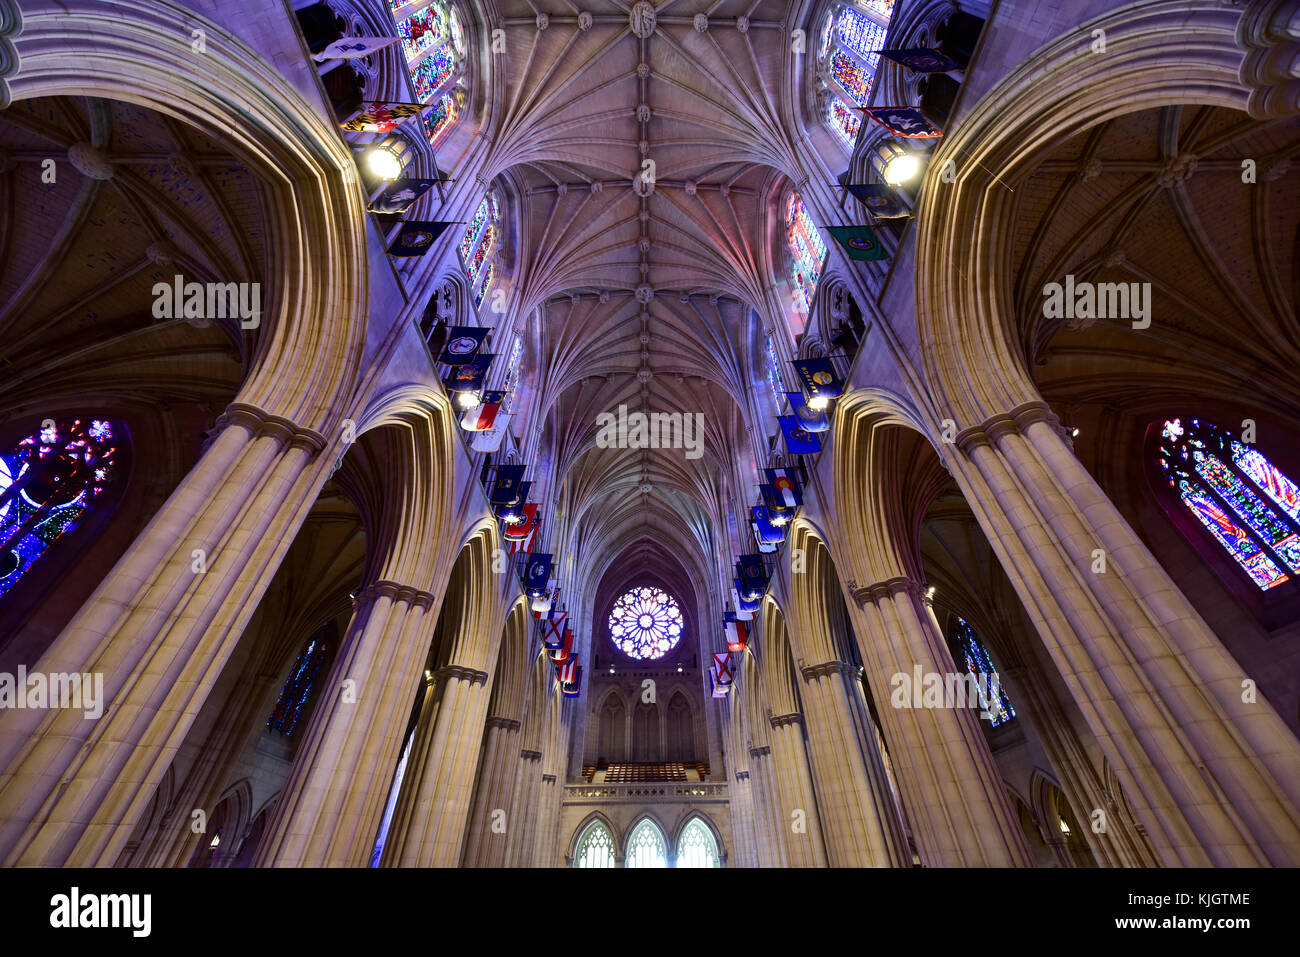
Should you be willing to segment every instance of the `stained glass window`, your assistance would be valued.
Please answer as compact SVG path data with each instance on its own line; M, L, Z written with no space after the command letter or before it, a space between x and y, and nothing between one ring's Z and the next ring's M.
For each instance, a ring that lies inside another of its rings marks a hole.
M968 673L976 676L978 680L980 703L983 713L987 714L991 725L995 727L1014 718L1016 713L1000 681L998 674L982 644L969 624L964 619L958 619L957 643L964 657L964 662Z
M415 95L421 102L430 103L436 95L442 94L435 107L423 116L424 129L430 141L434 143L459 119L460 93L443 92L444 87L460 70L465 58L463 31L454 11L441 2L434 2L406 16L395 12L408 5L398 0L388 0L390 8L394 12L395 24L408 65L408 69Z
M678 644L683 632L683 617L677 601L661 589L648 586L641 586L630 590L617 599L610 614L608 624L612 640L619 649L631 657L639 659L658 659Z
M796 301L805 315L810 311L814 292L826 255L826 248L797 193L792 193L788 201L786 221L787 239L792 256L792 276L796 289Z
M516 335L508 361L506 377L501 387L507 394L501 410L508 413L513 411L515 396L519 382L522 364L523 339L521 335Z
M678 843L676 866L680 868L716 868L720 866L717 844L711 830L698 818L693 818L682 831Z
M1289 580L1288 572L1300 572L1300 488L1258 451L1236 440L1214 425L1193 420L1174 419L1163 422L1158 460L1163 474L1182 502L1263 591Z
M782 407L785 401L785 391L781 367L776 352L771 334L767 333L765 337L768 369L768 379L778 410Z
M861 126L861 119L859 115L846 107L840 99L835 98L830 101L828 109L828 120L835 131L851 149L854 144Z
M612 835L601 821L593 821L584 831L575 848L573 868L613 868L615 864L614 845Z
M492 204L486 196L478 208L468 227L458 248L462 258L467 260L475 242L492 212Z
M0 597L7 593L59 537L75 528L95 499L118 477L116 465L120 427L106 420L74 419L61 421L47 420L41 429L21 440L13 450L0 454Z
M404 778L415 734L415 727L409 730L395 773L375 844L369 866L373 868L379 866Z
M476 292L473 297L474 308L478 309L486 295L491 285L495 275L495 264L490 264L485 272L483 281Z
M424 113L423 122L426 134L429 142L436 145L444 132L452 126L458 117L458 103L456 97L449 93L441 97L436 107Z
M868 105L880 59L877 51L884 47L894 0L868 0L864 9L848 4L840 4L828 14L827 25L818 56L819 74L829 86L832 97L824 116L825 121L848 148L852 149L861 125L861 117L853 108Z
M496 271L492 260L497 250L499 231L499 203L494 193L489 193L481 202L458 247L468 278L476 289L472 296L475 310L479 307L487 296L495 277Z
M666 868L666 844L663 834L655 824L648 819L643 819L629 835L625 861L625 866L629 868Z
M305 709L326 652L324 633L326 626L322 626L297 658L282 689L281 693L267 723L269 729L288 736L292 735Z

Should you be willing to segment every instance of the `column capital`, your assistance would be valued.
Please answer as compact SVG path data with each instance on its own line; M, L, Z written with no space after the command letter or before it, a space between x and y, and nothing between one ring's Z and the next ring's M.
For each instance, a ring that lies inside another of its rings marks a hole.
M802 675L807 681L838 674L847 678L852 676L856 669L851 665L842 661L832 660L823 663L804 667L800 670Z
M541 752L527 749L520 750L520 757L527 761L539 761L542 756Z
M803 714L796 712L769 717L769 722L772 728L777 728L792 724L798 724L802 726L803 722Z
M852 588L851 595L859 607L865 607L869 604L875 604L884 599L892 597L895 593L904 592L918 599L923 599L925 590L921 583L904 576L897 576L868 586L856 586Z
M556 775L547 773L543 773L542 778L543 783L553 784L557 781Z
M749 773L746 769L745 771L737 771L735 774L735 779L738 781L747 781L749 778Z
M488 717L485 725L489 728L499 728L511 732L518 731L521 726L521 721L500 716L493 715Z
M434 673L434 679L439 682L443 682L449 679L456 679L468 682L472 684L486 684L489 676L486 672L479 671L455 664L442 667Z
M749 747L749 754L753 757L757 758L769 755L771 750L769 745L757 748L755 747Z
M1022 433L1034 422L1045 422L1064 436L1064 431L1059 419L1044 400L1039 399L1027 402L1009 411L991 416L981 424L964 429L955 436L954 443L964 454L979 446L992 444L1004 435Z
M239 424L248 429L257 437L268 436L279 438L284 445L305 448L313 457L327 447L328 443L324 435L315 430L301 427L287 418L269 413L255 406L240 402L232 402L218 418L209 434L209 441L231 424Z
M436 602L436 597L429 592L388 580L379 580L359 590L354 597L354 605L372 601L381 596L386 597L395 602L404 602L430 609Z

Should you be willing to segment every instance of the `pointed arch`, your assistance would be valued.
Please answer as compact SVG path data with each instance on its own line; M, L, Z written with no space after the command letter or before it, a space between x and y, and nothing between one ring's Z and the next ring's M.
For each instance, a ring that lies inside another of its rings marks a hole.
M573 832L566 857L572 868L613 868L621 856L615 831L610 820L602 812L597 811L588 814Z
M720 833L711 819L701 811L692 810L682 820L672 839L676 868L720 868L724 866L723 846Z
M669 851L667 841L667 831L655 815L647 811L638 816L629 827L624 840L624 866L630 868L660 868L668 866Z

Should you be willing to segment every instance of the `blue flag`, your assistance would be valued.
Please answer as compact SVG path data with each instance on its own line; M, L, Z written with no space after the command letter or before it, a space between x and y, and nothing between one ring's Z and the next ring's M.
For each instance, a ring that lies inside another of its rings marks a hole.
M446 381L446 385L449 391L456 392L480 392L484 384L487 372L496 354L480 354L464 365L456 366Z
M786 393L794 414L799 421L800 427L809 432L822 432L829 431L831 427L829 414L831 402L829 401L826 409L814 409L807 404L807 400L802 392Z
M879 50L879 55L898 63L917 73L944 73L963 69L958 62L944 53L934 48L911 48L895 50Z
M782 542L785 538L783 529L772 524L767 508L763 506L753 506L752 511L757 539L760 546L767 545L772 545Z
M798 419L795 415L783 415L778 417L786 442L787 449L790 454L815 454L820 451L821 445L817 434L807 431L800 427Z
M550 577L552 561L552 555L539 553L530 556L523 570L523 583L526 594L530 597L541 597L545 595Z
M801 488L797 475L792 468L764 469L779 506L783 508L794 508L803 504Z
M746 554L740 556L736 566L740 593L742 598L749 599L760 597L767 590L768 578L761 554Z
M399 178L392 181L379 196L368 206L368 211L380 213L403 213L417 200L436 184L439 180L423 178Z
M446 342L438 358L439 363L457 366L473 363L490 330L485 327L452 326L448 330Z
M755 613L760 609L763 597L761 594L756 598L752 599L747 599L741 591L739 580L734 580L733 582L736 591L738 612L744 614L751 615Z
M404 221L396 238L387 250L390 255L400 257L424 256L431 248L434 242L452 223L433 221Z
M874 107L861 110L869 117L896 135L914 138L930 138L942 136L942 132L927 120L920 110L914 107Z
M886 184L847 184L845 188L877 219L886 219L907 218L910 214L893 189Z
M522 493L524 484L523 477L525 469L525 465L502 465L497 468L495 480L488 500L494 505L512 505L522 500Z

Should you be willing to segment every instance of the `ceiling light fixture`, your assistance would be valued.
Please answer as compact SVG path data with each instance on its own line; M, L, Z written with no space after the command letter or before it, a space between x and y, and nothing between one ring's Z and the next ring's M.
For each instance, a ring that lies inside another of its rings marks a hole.
M375 180L386 182L397 178L404 172L411 146L403 137L391 134L371 144L364 151L366 172Z

